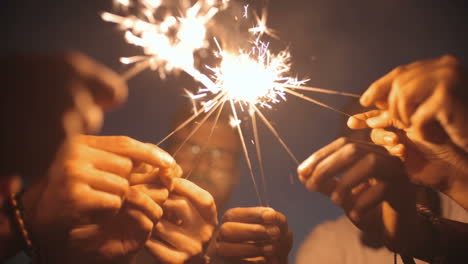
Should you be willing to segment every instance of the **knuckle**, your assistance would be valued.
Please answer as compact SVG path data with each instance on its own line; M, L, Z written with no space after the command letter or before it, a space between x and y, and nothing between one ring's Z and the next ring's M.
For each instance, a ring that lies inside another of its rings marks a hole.
M397 67L392 71L392 74L397 75L402 73L406 70L406 66L402 65Z
M133 139L129 138L131 137L125 136L116 136L116 141L120 146L124 147L128 147L133 145Z
M342 137L338 138L335 142L337 142L338 145L344 145L348 143L349 143L349 139L346 137Z
M147 219L146 220L148 221L143 221L142 226L141 225L142 230L145 234L146 235L145 237L152 232L153 228L154 228L154 224L151 220Z
M222 220L223 224L224 222L228 222L232 221L234 215L234 211L232 211L236 208L231 208L233 209L230 209L223 215Z
M392 93L395 93L397 89L400 94L401 93L404 93L405 91L406 90L401 88L404 86L404 80L401 78L398 77L394 79L392 85L393 89L395 89L396 89L395 91L394 90L392 90Z
M455 64L460 64L460 63L459 59L452 54L447 54L443 55L440 59L440 60L442 63Z

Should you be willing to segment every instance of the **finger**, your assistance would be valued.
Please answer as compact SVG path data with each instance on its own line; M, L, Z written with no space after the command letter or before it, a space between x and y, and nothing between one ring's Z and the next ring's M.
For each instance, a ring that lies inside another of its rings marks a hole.
M418 137L426 140L430 138L431 131L425 128L432 128L432 124L436 121L436 116L438 111L442 106L441 104L443 103L441 99L444 96L440 89L436 89L435 93L418 108L411 118L411 122L414 126L414 131Z
M305 183L307 189L311 191L317 191L328 197L332 194L336 187L338 180L337 178L329 178L331 179L327 179L320 184L321 185L316 185L316 183L311 179Z
M147 172L137 173L138 172L131 173L129 178L129 182L131 185L148 184L154 184L163 183L159 177L158 175L159 173L159 168L154 168L150 170L152 171Z
M368 181L369 178L377 175L372 175L377 172L375 171L376 161L377 157L373 154L368 154L354 164L337 183L335 191L331 194L331 200L338 205L342 205L343 199L357 186Z
M103 119L103 113L101 108L96 105L92 97L92 96L86 88L78 86L74 93L73 102L75 106L77 111L80 115L82 119L84 131L88 133L97 133L100 129L102 125Z
M280 229L275 226L265 226L257 224L250 224L234 222L227 222L222 225L220 229L218 239L227 242L246 242L250 241L259 242L270 240L273 241L279 239L280 235Z
M217 241L215 247L216 245L216 251L218 256L225 257L247 258L254 257L264 256L268 253L272 252L272 245L259 245L249 244L233 243L227 242Z
M82 158L89 159L94 167L99 170L119 175L124 178L127 178L129 174L132 169L133 165L132 161L129 159L116 154L99 149L91 147L84 145L82 148L83 155L87 156ZM87 136L81 135L76 138L81 142L83 142Z
M116 214L120 209L122 205L122 199L120 196L112 194L105 192L95 190L84 184L73 184L71 187L65 186L62 192L66 192L66 197L69 197L73 204L73 207L79 212L83 211L88 212L92 214Z
M354 205L352 210L349 215L354 221L358 221L362 215L364 215L369 211L374 208L378 205L383 201L386 187L385 183L381 182L377 182L377 184L371 187L367 190L361 193L359 196L354 198Z
M138 185L135 185L131 187L135 189L136 189L150 197L151 201L152 200L159 205L161 205L166 202L167 198L168 198L169 192L166 187L156 184L142 184Z
M130 228L138 230L138 233L136 234L132 232L134 237L139 235L138 240L142 242L147 240L150 238L154 225L153 221L146 216L146 214L137 209L135 209L130 206L124 206L122 210L122 213L126 215L126 216L133 222L129 224Z
M139 210L145 214L152 222L157 222L161 219L163 212L162 208L147 195L136 188L131 187L128 191L125 202L129 206L131 206Z
M377 129L372 129L371 134L371 139L375 144L383 146L394 146L398 144L399 142L399 138L397 134L396 133L379 128L375 128Z
M382 111L378 110L373 110L367 112L354 115L349 118L347 122L348 127L352 129L360 129L369 128L369 127L366 121L370 118L375 117L380 115Z
M404 65L396 68L389 73L373 83L363 94L360 99L361 105L368 107L374 104L378 101L387 101L389 94L391 90L393 81L396 76L405 71Z
M394 83L394 87L391 94L392 99L389 104L390 113L392 120L398 121L406 127L410 127L410 121L411 117L421 102L425 101L432 93L434 82L433 78L427 78L426 76L433 75L437 68L429 67L424 67L422 68L409 71L396 79Z
M166 168L171 168L175 166L175 160L166 152L158 147L143 143L126 136L87 136L85 139L87 144L92 147L117 154L135 160L141 161L157 167Z
M179 250L187 253L188 255L193 256L202 252L202 242L197 240L196 238L191 238L189 233L183 228L176 225L165 220L162 220L156 224L154 231L157 236L175 248Z
M148 164L141 162L135 162L134 167L132 171L132 173L140 173L142 174L152 172L155 168L152 166Z
M236 208L232 208L227 211L223 216L222 221L223 223L230 222L248 223L255 224L264 224L266 220L269 220L269 214L276 212L272 208L266 207L240 207Z
M449 102L445 105L448 107L440 109L435 116L450 138L452 142L467 153L468 153L468 138L466 135L466 131L468 131L468 123L465 118L465 114L461 113L468 113L467 104L462 102L461 100L452 100L452 98L448 98L440 100L443 101Z
M160 260L164 263L175 264L183 264L189 257L190 256L186 253L169 247L167 245L160 241L159 241L151 239L145 243L145 246L149 253L155 257L156 259Z
M117 74L83 54L75 52L67 52L64 56L66 62L83 78L86 85L92 93L96 103L106 108L114 106L123 102L127 96L127 87L125 81Z
M383 128L390 127L394 126L394 123L390 116L389 112L387 111L382 111L380 115L373 117L370 118L366 120L367 125L371 128Z
M177 164L173 164L175 165L169 168L161 168L158 174L157 175L159 178L165 185L167 187L172 191L174 188L174 179L179 178L181 177L183 173L182 168Z
M403 158L406 156L406 148L404 144L396 144L398 145L384 146L391 155L394 156L398 157Z
M347 144L330 155L320 162L312 173L312 175L308 183L310 190L314 190L316 188L320 188L320 186L324 181L336 177L340 173L347 169L352 165L364 155L364 150L360 148L358 144Z
M127 180L121 177L114 174L103 171L97 170L90 167L83 167L80 172L82 180L88 184L92 188L95 190L113 194L117 195L121 197L125 196L129 188L129 185Z
M275 225L279 227L281 232L283 233L285 230L289 228L288 225L286 216L280 212L276 211L268 211L263 214L263 217L265 224L271 225Z
M346 138L343 137L338 139L326 146L322 148L314 153L299 165L297 171L302 182L306 182L307 179L311 177L311 173L315 170L316 166L325 158L349 142L350 141Z
M397 106L398 104L398 100L404 100L403 98L399 98L400 95L401 97L401 94L399 94L399 89L405 89L400 86L403 84L394 84L394 87L390 93L388 100L389 107L388 112L391 120L397 120L401 122L401 118L400 118Z
M188 199L184 197L171 194L171 197L164 203L163 207L165 212L166 212L165 216L169 219L175 221L183 221L180 223L188 223L194 221L193 217L201 217L197 210Z
M174 178L174 192L179 195L183 196L189 199L203 218L209 223L217 225L217 213L216 206L214 202L213 198L210 193L204 190L192 182L184 179L178 178Z

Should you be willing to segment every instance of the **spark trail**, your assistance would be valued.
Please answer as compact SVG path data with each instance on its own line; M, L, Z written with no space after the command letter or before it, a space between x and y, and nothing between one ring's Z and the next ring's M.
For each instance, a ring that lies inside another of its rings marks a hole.
M236 104L242 112L249 112L252 122L254 143L263 183L265 188L265 178L256 118L257 115L263 123L272 133L294 162L298 165L298 160L278 132L263 114L260 109L270 109L272 105L285 101L287 95L291 95L347 116L349 115L333 107L305 95L297 91L315 92L350 97L360 97L355 94L305 86L306 81L291 76L291 55L286 49L277 53L271 52L269 42L263 40L266 35L277 39L275 32L267 27L267 14L265 8L259 17L254 11L254 25L246 31L247 38L234 41L246 44L250 48L234 50L223 50L222 44L233 44L220 41L215 37L211 42L207 40L208 25L216 15L225 10L233 3L228 0L200 0L196 1L182 0L169 1L165 0L113 0L123 14L116 14L105 12L101 14L102 19L115 24L123 31L127 42L142 49L144 54L120 58L121 63L131 66L122 76L127 80L148 68L158 72L162 79L172 72L183 71L204 86L196 92L186 91L193 105L194 113L158 143L159 145L202 115L205 115L174 154L175 155L182 146L217 109L221 110L226 102L230 104L234 122L239 134L243 150L259 203L262 204L249 153L247 148ZM213 53L218 61L215 65L206 65L199 70L195 65L195 55L202 50L207 50ZM249 19L249 5L243 5L239 17Z

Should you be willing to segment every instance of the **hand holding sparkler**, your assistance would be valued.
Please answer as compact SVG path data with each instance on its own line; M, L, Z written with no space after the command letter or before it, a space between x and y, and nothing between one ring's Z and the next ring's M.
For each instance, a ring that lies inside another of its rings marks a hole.
M361 103L365 106L377 105L381 109L388 110L391 120L402 124L403 128L411 128L418 137L433 143L444 143L448 140L468 154L468 126L465 117L468 112L468 74L458 59L452 56L444 56L439 58L419 61L403 66L398 67L371 85L361 98Z
M163 263L172 264L182 264L191 258L202 253L204 246L210 239L217 224L217 213L215 204L213 198L210 194L193 183L185 179L176 179L174 189L171 193L167 201L163 204L164 214L163 219L156 224L152 236L146 243L146 248L155 258Z
M387 154L384 149L369 143L344 138L340 138L314 153L298 167L299 178L309 190L321 192L342 208L354 224L363 231L378 239L388 247L397 252L423 258L427 260L435 256L428 256L429 252L437 254L438 242L427 243L433 234L432 226L423 218L418 215L416 209L416 188L421 188L410 183L406 172L400 160Z
M446 142L441 144L435 144L422 138L411 128L402 128L398 122L397 124L399 128L395 127L395 121L391 119L388 111L378 110L374 110L369 112L358 114L350 118L348 122L348 126L353 129L372 128L371 137L372 141L376 144L385 147L391 155L398 157L402 160L406 170L414 183L429 186L445 192L449 195L453 191L451 187L447 188L449 182L453 182L459 180L464 180L468 174L468 158L460 149L450 142ZM461 203L465 203L458 198L454 196Z
M171 172L172 177L180 177L180 171L172 158L159 148L125 137L78 136L74 138L52 167L48 176L32 183L24 194L24 217L28 228L38 246L39 256L49 263L129 263L143 246L153 230L154 224L158 222L162 215L162 203L166 200L169 186L162 185L161 174ZM130 175L135 165L143 162L159 169L143 178L134 174Z
M250 208L234 208L227 211L223 217L223 222L209 250L211 256L217 259L223 259L222 263L236 264L247 263L286 264L289 252L292 247L292 234L287 223L286 217L282 214L270 208L262 207L252 207Z

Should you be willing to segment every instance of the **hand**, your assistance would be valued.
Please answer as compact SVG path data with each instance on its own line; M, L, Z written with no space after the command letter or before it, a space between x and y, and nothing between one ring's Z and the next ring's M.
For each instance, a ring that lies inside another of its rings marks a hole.
M223 258L228 263L268 263L283 264L287 263L289 251L292 249L292 233L288 226L286 218L283 214L277 212L270 208L258 207L253 207L249 208L234 208L227 211L223 217L223 222L217 235L212 254L218 258Z
M405 128L411 128L418 137L432 143L442 143L449 140L468 154L468 123L464 120L468 110L468 74L459 61L454 56L444 56L436 59L420 61L404 66L400 66L374 83L370 87L361 97L361 105L366 106L375 105L382 109L388 110L390 118Z
M121 261L125 262L133 257L137 250L142 247L151 233L154 223L158 221L162 214L161 204L167 197L169 187L163 185L159 176L163 173L168 176L172 173L176 178L182 173L170 155L158 148L126 137L112 137L78 136L71 143L60 162L55 163L48 177L33 183L24 195L25 220L44 257L48 263L78 262L97 263ZM130 176L135 163L147 163L159 168L158 173L149 175L146 182L154 185L145 185L141 177ZM150 187L154 190L151 194L145 190Z
M146 247L150 253L157 259L163 263L180 264L203 252L204 244L209 241L217 224L217 213L213 198L209 193L188 180L182 179L175 179L174 189L167 201L163 204L164 215L163 219L156 224L151 239L147 241Z
M399 159L388 155L384 149L366 142L355 142L344 138L340 138L316 152L303 162L298 169L299 177L309 190L318 191L326 195L338 205L342 207L353 223L359 228L385 240L387 246L397 248L416 238L408 236L415 233L413 223L419 223L415 208L415 186L409 183L403 165ZM339 178L340 173L344 175Z
M127 88L125 82L115 73L84 55L74 52L52 55L23 55L0 58L0 74L5 87L2 99L1 122L8 125L2 129L1 148L9 153L3 153L0 176L18 174L24 177L41 176L45 175L59 148L68 136L84 133L93 133L98 131L102 122L103 111L122 103L127 97Z
M468 155L464 154L460 149L450 142L442 144L436 144L423 140L416 134L412 128L404 128L400 126L392 120L388 111L378 110L375 110L355 115L348 120L348 126L353 129L372 128L371 137L372 141L376 144L385 147L390 154L401 158L404 162L405 168L410 178L414 183L428 186L436 189L440 191L447 192L447 188L456 180L465 178L468 173Z

